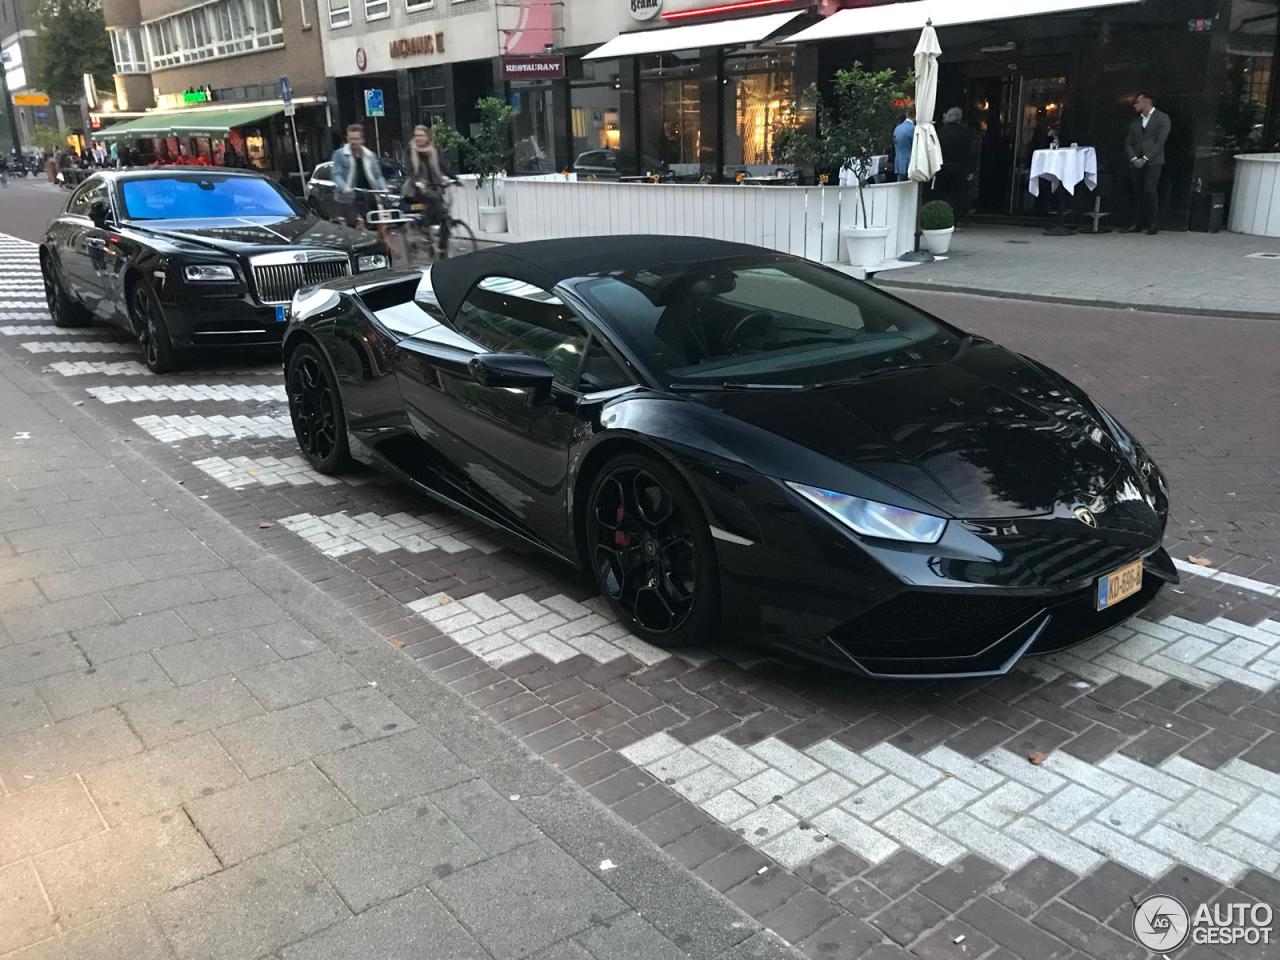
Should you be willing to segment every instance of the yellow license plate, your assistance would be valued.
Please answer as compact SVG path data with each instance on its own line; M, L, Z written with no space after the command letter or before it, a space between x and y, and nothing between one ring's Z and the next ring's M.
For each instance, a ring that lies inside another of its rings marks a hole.
M411 205L411 211L421 211L425 210L425 204L421 203L415 203Z
M1098 582L1096 596L1096 610L1103 610L1137 593L1142 588L1143 568L1143 560L1137 560L1114 572L1101 577Z

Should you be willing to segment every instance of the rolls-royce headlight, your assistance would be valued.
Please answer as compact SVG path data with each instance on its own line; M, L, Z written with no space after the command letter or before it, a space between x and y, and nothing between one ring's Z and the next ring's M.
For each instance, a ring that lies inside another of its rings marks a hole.
M389 264L389 260L387 256L383 254L374 254L372 255L365 255L357 257L357 269L360 273L388 268Z
M920 543L935 543L941 538L947 523L946 519L825 489L787 481L789 487L859 534L870 537Z
M230 265L210 264L193 264L185 266L184 275L187 281L208 281L233 282L237 279L234 268Z

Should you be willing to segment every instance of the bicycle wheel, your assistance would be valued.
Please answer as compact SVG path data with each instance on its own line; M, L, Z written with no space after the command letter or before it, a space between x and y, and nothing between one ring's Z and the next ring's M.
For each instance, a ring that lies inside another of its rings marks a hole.
M473 231L463 220L451 219L449 227L448 255L452 257L476 251L477 247L477 241Z

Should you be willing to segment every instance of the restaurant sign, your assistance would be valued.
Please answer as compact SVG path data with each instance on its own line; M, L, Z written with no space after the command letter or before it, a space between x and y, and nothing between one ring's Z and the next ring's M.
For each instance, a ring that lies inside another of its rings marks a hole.
M536 57L502 57L502 76L507 81L563 78L565 74L565 57L561 55Z
M441 53L445 52L445 40L443 32L438 32L433 35L430 34L412 37L395 39L390 42L390 56L394 59L415 56Z

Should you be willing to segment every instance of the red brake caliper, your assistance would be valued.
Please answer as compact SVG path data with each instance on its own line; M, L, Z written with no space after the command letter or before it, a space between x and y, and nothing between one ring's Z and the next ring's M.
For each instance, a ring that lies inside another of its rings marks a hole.
M631 536L620 529L616 529L614 534L615 546L622 548L627 547L631 545ZM620 504L616 511L615 523L619 527L621 526L625 513L623 505Z

